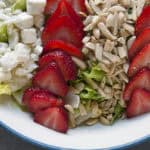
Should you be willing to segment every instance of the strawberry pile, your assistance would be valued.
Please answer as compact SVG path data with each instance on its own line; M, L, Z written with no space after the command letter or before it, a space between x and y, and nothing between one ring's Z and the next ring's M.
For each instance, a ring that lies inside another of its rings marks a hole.
M128 103L127 108L127 117L132 117L140 115L144 113L150 112L150 6L146 6L136 22L135 29L136 38L128 52L129 60L130 60L130 64L128 72L128 75L130 79L129 83L126 85L123 96L124 98L127 102Z
M64 108L64 104L63 97L67 95L68 89L68 81L76 79L77 74L77 70L76 66L73 61L71 55L79 58L83 58L81 51L82 45L82 39L84 35L83 28L83 24L78 12L85 12L84 0L47 0L47 4L45 10L45 15L51 16L47 20L43 31L41 37L43 45L43 52L38 62L39 67L33 78L32 83L33 86L25 90L22 102L27 107L30 112L34 113L34 121L46 127L56 130L56 131L65 133L68 129L68 114Z

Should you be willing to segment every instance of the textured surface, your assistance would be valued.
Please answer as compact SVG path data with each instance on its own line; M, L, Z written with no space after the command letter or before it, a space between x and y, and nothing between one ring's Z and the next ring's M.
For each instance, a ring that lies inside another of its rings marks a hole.
M6 131L4 131L1 127L0 130L0 150L45 150L41 148L39 148L36 146L31 144L24 141L23 141L17 137L11 134ZM141 144L128 149L125 150L149 150L150 146L150 140L148 143L148 141L146 142Z

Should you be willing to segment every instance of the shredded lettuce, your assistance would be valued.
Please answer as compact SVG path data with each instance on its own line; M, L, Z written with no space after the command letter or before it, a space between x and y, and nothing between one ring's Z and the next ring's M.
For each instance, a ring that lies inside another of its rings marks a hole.
M22 111L27 112L28 111L26 107L26 105L25 107L22 103L22 98L24 89L17 91L13 93L12 92L12 97L14 101L13 101L17 107L21 109Z
M12 93L12 95L19 104L22 105L22 98L23 92L24 91L20 90L19 91Z
M24 11L26 10L26 0L17 0L12 6L12 11L14 11L18 9Z
M77 84L82 82L83 84L84 82L85 86L83 90L81 91L79 95L81 100L90 100L103 101L104 99L95 89L94 90L88 82L87 84L87 79L90 79L95 81L98 82L102 81L102 80L105 76L105 72L102 70L101 69L98 65L94 64L93 63L92 67L85 70L80 70L78 73L77 79L73 81L72 81L69 83L73 86Z
M12 91L11 93L11 89L9 85L7 84L1 83L0 86L0 95L11 95Z
M113 117L112 124L120 118L121 118L121 117L125 110L125 108L123 108L118 102L115 107Z
M0 42L8 42L8 37L7 30L7 26L5 25L1 25L0 28Z
M86 79L91 79L99 82L102 81L103 78L106 77L106 73L102 70L101 69L99 66L94 64L90 69L84 70L80 70L79 72L76 80L70 82L71 85L74 85L81 82L85 82L86 84Z
M102 101L103 99L98 93L97 91L87 86L86 86L81 92L79 95L81 100L93 100Z
M98 65L94 65L91 69L92 70L83 72L83 75L87 78L93 79L93 80L97 81L101 81L105 76L105 72L101 70L101 69Z

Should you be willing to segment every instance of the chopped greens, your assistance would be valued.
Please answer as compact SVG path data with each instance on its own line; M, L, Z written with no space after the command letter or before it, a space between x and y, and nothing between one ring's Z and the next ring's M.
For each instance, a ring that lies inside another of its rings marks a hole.
M9 85L7 84L2 84L4 83L0 84L0 95L5 95L3 94L7 95L11 95L11 89Z
M96 91L98 90L93 89L89 83L87 83L87 80L93 80L97 82L98 82L102 81L105 76L105 72L102 70L101 69L98 65L93 64L93 65L90 69L82 70L79 71L78 76L76 80L70 82L71 85L73 86L77 84L83 82L81 83L85 83L85 87L84 88L80 93L79 95L81 100L91 100L102 101L105 99Z
M113 125L114 122L120 118L121 118L121 117L125 110L125 108L123 108L118 102L115 107L114 112L112 123Z
M95 100L100 101L104 99L99 95L97 91L87 86L81 91L80 95L79 95L81 100Z
M101 81L105 76L105 72L101 70L101 68L97 65L96 65L92 67L90 71L87 71L83 72L83 75L87 78L93 79L93 80L97 81Z
M69 83L72 84L76 84L82 82L87 82L84 80L88 79L91 79L99 82L103 80L102 79L105 77L105 72L102 70L101 69L98 65L94 65L89 69L85 70L81 70L79 71L77 79Z
M1 25L0 28L0 42L8 42L8 37L7 30L7 26L5 25Z
M14 11L18 9L24 11L26 10L26 0L17 0L12 6L12 11Z
M12 93L12 95L17 102L21 105L22 105L22 100L23 90L19 90L19 91Z

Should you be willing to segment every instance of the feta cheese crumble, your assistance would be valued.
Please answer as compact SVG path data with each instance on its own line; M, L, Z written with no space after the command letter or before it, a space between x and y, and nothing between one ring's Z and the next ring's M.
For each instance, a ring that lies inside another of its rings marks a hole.
M46 0L26 0L26 6L20 5L24 8L26 8L26 12L22 10L22 8L14 10L14 6L13 9L8 7L9 2L4 1L0 1L0 25L1 33L5 36L5 40L3 40L4 36L0 38L0 85L2 84L6 85L10 88L11 92L14 92L19 90L25 87L31 83L31 79L33 75L34 71L38 66L37 67L37 62L42 51L41 40L40 38L42 29L44 22L44 17L43 13L46 2ZM2 27L3 27L6 26L5 31ZM19 6L15 6L16 9Z
M27 12L32 15L38 15L44 12L44 9L46 4L46 0L27 0Z

